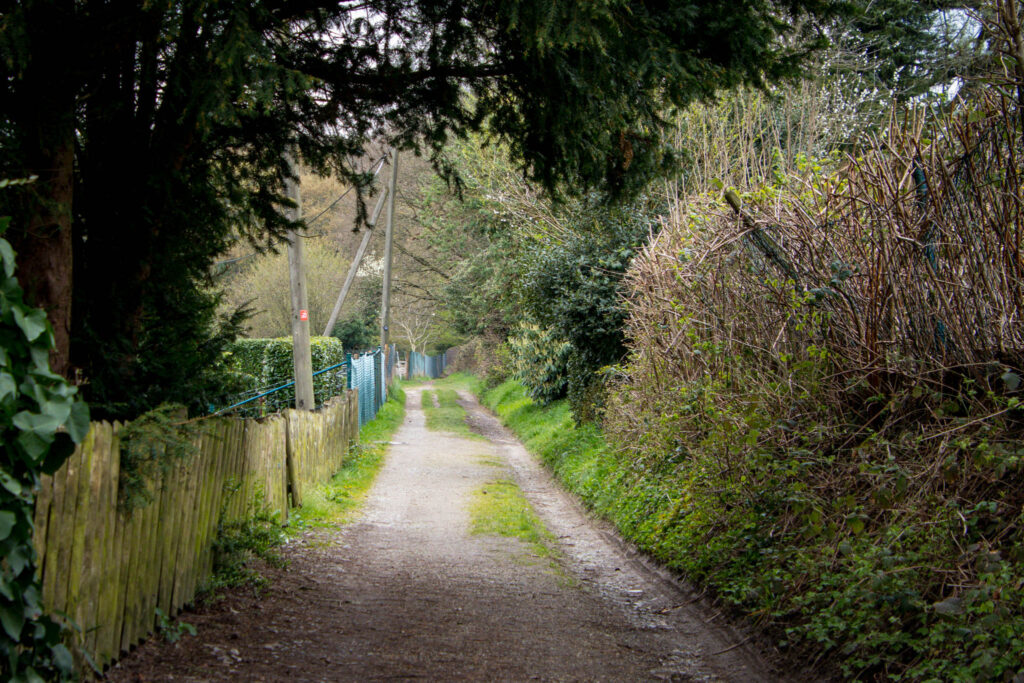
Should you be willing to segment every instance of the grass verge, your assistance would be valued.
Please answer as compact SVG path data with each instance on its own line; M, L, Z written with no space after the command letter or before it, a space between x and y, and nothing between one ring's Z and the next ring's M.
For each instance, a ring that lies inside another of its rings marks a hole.
M482 385L474 386L478 396L483 404L498 414L504 424L510 428L531 452L538 456L570 490L581 497L586 504L601 513L610 516L616 505L622 503L622 489L615 456L607 445L598 428L591 424L580 426L574 423L567 401L560 401L543 407L538 405L527 395L524 387L516 381L510 380L490 390L481 391Z
M383 462L383 456L393 435L404 420L406 397L401 383L396 382L387 401L374 419L363 426L360 432L360 443L353 447L341 468L328 482L303 492L303 507L292 510L288 530L291 535L313 528L323 528L352 521L365 498Z

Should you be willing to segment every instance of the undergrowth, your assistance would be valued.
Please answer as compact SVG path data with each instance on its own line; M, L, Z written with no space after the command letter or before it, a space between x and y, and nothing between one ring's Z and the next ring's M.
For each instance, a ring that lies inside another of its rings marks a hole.
M156 628L158 633L163 637L166 642L173 644L180 640L183 635L197 636L197 629L193 625L187 622L170 618L162 609L158 607L154 611L157 622Z
M354 518L366 496L382 464L387 447L394 433L404 420L406 397L401 384L396 382L390 392L389 399L382 407L375 418L360 429L360 443L353 446L343 463L341 469L326 483L303 492L303 507L292 510L288 530L293 535L308 529L328 527L349 522Z
M240 483L232 479L225 484L225 493L218 518L217 531L213 546L214 558L213 573L200 591L200 601L210 603L219 600L224 589L248 586L258 593L267 586L267 581L254 566L254 561L258 559L272 566L283 567L286 563L277 549L286 541L279 514L265 506L265 492L259 488L242 519L228 519L227 512L231 498L241 490Z
M812 447L783 456L766 452L730 469L709 453L723 454L747 437L738 431L715 435L715 451L688 450L685 457L643 460L611 448L595 425L576 426L564 400L543 408L534 403L520 383L509 381L482 395L483 401L590 507L613 522L637 546L706 588L725 603L759 621L781 650L800 660L856 680L1009 680L1021 674L1024 655L1024 577L1020 572L1020 543L997 545L1000 529L1012 530L1024 520L1019 503L1000 497L967 505L915 487L913 473L907 474L897 458L875 457L888 446L870 443L872 456L856 465L876 486L826 497L810 494L806 482L838 467L835 457ZM985 462L977 444L962 467Z

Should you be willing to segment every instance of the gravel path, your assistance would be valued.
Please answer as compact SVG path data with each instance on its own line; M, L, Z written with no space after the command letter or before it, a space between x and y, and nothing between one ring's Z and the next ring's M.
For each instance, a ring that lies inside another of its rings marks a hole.
M506 430L468 395L462 397L472 428L488 440L474 440L426 431L419 387L407 388L407 414L372 490L361 521L336 530L315 532L286 550L292 566L286 571L271 571L272 587L260 601L241 592L213 609L181 616L199 629L199 635L171 644L153 639L112 669L108 677L115 681L161 680L348 681L395 679L458 680L650 680L747 681L774 680L767 665L740 635L718 625L697 599L629 552L605 526L588 518ZM558 541L565 558L559 567L534 555L516 539L469 535L469 495L485 483L502 478L514 478Z

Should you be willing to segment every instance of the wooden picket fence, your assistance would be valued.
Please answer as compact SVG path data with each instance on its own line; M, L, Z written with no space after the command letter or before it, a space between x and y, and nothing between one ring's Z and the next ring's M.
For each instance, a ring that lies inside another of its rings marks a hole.
M204 425L197 455L168 472L160 482L149 482L154 501L128 516L118 508L119 448L120 423L96 422L69 460L51 477L44 477L35 508L35 540L46 608L66 615L78 626L78 645L103 667L151 633L158 623L156 609L171 617L192 601L201 585L212 574L214 541L220 516L235 521L252 514L257 501L286 520L290 503L301 504L301 490L328 479L339 467L350 446L358 441L358 392L352 389L315 412L288 411L265 419L214 418Z

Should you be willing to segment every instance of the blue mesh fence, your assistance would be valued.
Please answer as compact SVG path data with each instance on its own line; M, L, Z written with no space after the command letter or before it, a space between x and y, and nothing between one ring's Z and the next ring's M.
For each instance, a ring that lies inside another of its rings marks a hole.
M376 413L375 387L376 383L375 362L376 354L365 354L351 360L351 368L350 383L352 387L359 389L359 411L360 427L371 419Z
M436 378L441 377L447 364L446 354L434 356L430 356L414 351L409 354L407 370L407 378L421 377Z
M380 348L354 356L349 355L346 361L314 372L317 406L321 405L334 396L339 395L346 389L359 389L359 420L360 426L373 419L387 399L388 380L392 375L396 360L393 345L389 354L384 354ZM294 406L294 379L286 379L278 384L253 389L234 396L229 405L218 410L211 409L212 414L254 417L262 417Z

